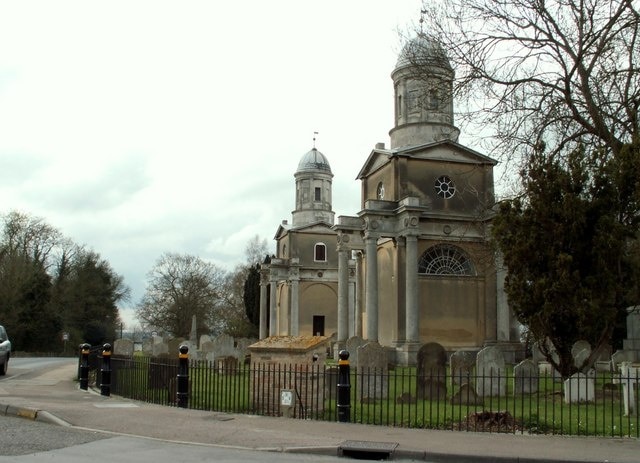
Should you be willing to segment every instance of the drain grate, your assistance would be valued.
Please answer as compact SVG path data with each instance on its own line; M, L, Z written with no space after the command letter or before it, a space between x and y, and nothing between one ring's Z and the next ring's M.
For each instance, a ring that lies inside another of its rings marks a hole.
M338 448L338 455L342 457L347 457L355 459L368 460L389 460L399 443L366 441L358 441L348 440L340 444Z

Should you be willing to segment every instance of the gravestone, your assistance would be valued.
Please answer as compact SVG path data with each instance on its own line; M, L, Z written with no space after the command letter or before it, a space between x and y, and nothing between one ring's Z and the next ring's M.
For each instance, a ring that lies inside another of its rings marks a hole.
M478 395L473 387L469 383L465 383L460 386L458 391L452 395L450 402L453 405L483 405L483 401Z
M346 349L350 354L350 363L352 367L358 367L358 349L368 342L362 338L358 336L353 336L348 338L346 342Z
M611 372L611 363L612 347L610 344L604 343L595 349L593 356L593 366L597 371L602 372Z
M324 382L324 398L330 400L337 400L337 387L339 375L339 366L329 366L324 371L325 375Z
M588 342L583 340L579 340L574 343L571 350L572 359L575 367L581 369L581 371L586 372L590 368L590 364L585 364L591 354L591 347Z
M213 339L214 346L213 351L215 357L224 357L233 356L237 358L238 355L234 345L234 338L226 334L222 334Z
M133 356L134 348L134 344L132 340L128 339L118 339L114 341L113 354L114 356L131 357Z
M202 345L207 342L211 342L212 340L210 336L208 335L201 335L199 338L199 347L201 351L202 349Z
M236 347L236 354L239 360L244 362L248 357L250 355L249 350L249 346L253 344L258 341L256 339L244 338L240 338L235 341Z
M199 350L201 358L210 362L212 362L215 360L215 356L213 352L215 345L210 339L209 341L205 341L200 343L200 350Z
M634 353L630 351L622 350L617 350L611 357L611 372L617 372L620 366L624 362L633 362L635 357Z
M636 362L640 361L640 306L632 306L627 308L627 316L626 320L627 330L626 337L623 341L623 350L628 351L632 353L632 362Z
M538 367L531 359L525 359L514 367L514 379L513 390L514 394L530 394L538 392Z
M636 398L635 391L637 388L637 384L640 379L640 368L631 366L631 363L627 362L622 362L620 365L620 383L622 384L622 388L624 408L624 416L631 416L636 414Z
M473 354L468 351L457 351L450 355L450 373L453 384L460 385L469 382L472 371L475 364L475 360Z
M580 372L578 372L571 376L571 377L564 381L564 403L573 403L592 402L594 399L594 394L595 386L593 377Z
M504 396L506 393L506 370L504 357L500 349L494 346L488 346L479 351L476 358L476 391L479 397L498 396Z
M374 400L387 398L387 389L388 365L386 353L384 349L378 342L373 341L365 344L357 349L358 364L356 370L359 377L359 382L356 388L356 396L358 400Z
M418 399L433 400L445 399L447 394L446 379L446 353L443 346L434 342L423 345L418 351L417 356L416 394Z
M142 352L147 355L153 355L153 340L154 339L150 338L149 339L145 339L142 344Z
M153 336L152 347L152 356L157 357L169 353L169 346L167 342L165 342L163 337L157 336Z
M539 344L537 341L532 344L531 350L532 354L532 361L537 364L540 362L546 362L547 360L543 353L542 352L539 346Z

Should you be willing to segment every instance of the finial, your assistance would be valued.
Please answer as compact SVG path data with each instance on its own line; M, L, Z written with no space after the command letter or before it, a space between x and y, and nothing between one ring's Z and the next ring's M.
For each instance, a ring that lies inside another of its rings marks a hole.
M316 135L317 135L320 133L316 131L312 132L314 133L313 140L313 147L315 150L316 146Z

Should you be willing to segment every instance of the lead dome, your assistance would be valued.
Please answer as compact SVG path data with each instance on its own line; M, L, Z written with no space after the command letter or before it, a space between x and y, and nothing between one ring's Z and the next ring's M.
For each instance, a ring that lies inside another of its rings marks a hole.
M424 34L420 34L407 42L403 47L398 57L394 72L402 68L412 66L416 64L442 68L448 70L452 70L449 60L444 49L437 39L429 37Z
M330 165L325 155L323 154L314 147L309 151L303 155L300 161L296 172L319 171L323 171L329 173L331 173Z

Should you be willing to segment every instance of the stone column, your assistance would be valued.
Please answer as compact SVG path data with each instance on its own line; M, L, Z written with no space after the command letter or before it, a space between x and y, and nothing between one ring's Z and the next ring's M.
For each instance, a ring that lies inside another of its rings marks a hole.
M369 234L365 236L366 252L366 300L367 328L366 339L370 341L378 341L378 274L377 251L377 236L372 236Z
M348 335L348 326L349 310L348 303L349 285L348 250L345 245L339 243L338 248L338 302L337 339L338 343L346 342Z
M417 244L417 236L405 236L406 248L405 271L405 305L405 324L406 341L410 343L416 343L420 341L419 334L419 317L418 294L418 267Z
M273 336L277 335L277 309L276 305L277 281L270 281L270 317L269 336Z
M362 299L362 263L363 255L361 251L358 251L356 255L355 272L356 272L355 293L354 327L354 336L363 336L362 323L362 306L363 308Z
M299 279L291 279L291 305L290 334L292 336L299 336Z
M259 339L263 339L267 337L267 286L266 282L260 281L260 298L259 321Z

